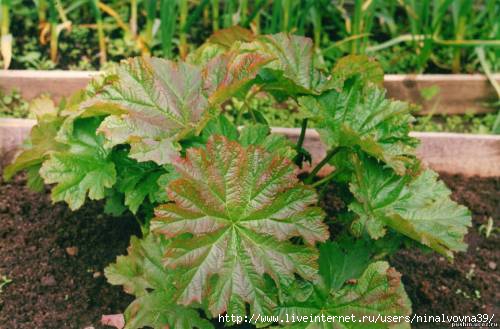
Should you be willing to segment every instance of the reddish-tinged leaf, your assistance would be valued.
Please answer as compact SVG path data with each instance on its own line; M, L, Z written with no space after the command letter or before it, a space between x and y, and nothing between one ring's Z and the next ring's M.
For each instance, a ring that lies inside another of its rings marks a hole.
M127 256L118 256L116 262L105 269L105 274L109 282L116 285L123 285L126 292L135 295L136 299L132 302L124 312L125 324L125 329L137 329L146 327L156 329L172 328L193 329L214 329L209 321L200 317L200 313L196 310L176 304L173 296L175 292L173 285L175 279L168 270L161 264L165 248L168 242L150 233L141 239L132 237Z
M271 60L271 57L256 53L247 53L239 54L236 52L229 52L212 59L204 68L203 74L204 76L204 90L209 96L210 103L214 105L220 104L231 97L238 94L244 96L261 67Z
M119 109L125 114L107 116L99 130L105 134L111 145L129 143L132 147L130 156L140 161L152 160L159 164L169 163L177 154L175 142L199 125L208 106L208 101L202 90L202 77L200 68L182 62L178 63L156 58L133 58L118 68L118 78L102 88L96 96L82 105L84 107L106 107Z
M259 36L253 42L238 44L233 48L243 51L251 51L271 57L274 59L265 66L268 70L260 73L261 82L266 90L279 92L289 96L295 94L317 94L324 89L328 89L327 75L318 68L318 59L314 52L313 44L311 39L305 37L295 36L285 33L278 33L278 34Z
M217 31L208 39L207 43L217 44L225 47L230 48L234 43L238 41L245 42L252 42L255 38L255 34L250 30L243 28L239 26L234 26L229 28L223 29Z
M244 147L221 136L211 136L205 149L189 149L186 158L175 165L182 178L171 182L168 188L169 198L175 202L160 206L156 212L157 217L152 223L152 229L173 238L173 242L167 247L165 263L168 267L179 269L179 279L176 284L178 292L178 302L187 305L208 297L210 311L214 315L226 312L237 314L245 313L245 303L249 303L254 313L270 314L276 298L275 293L265 288L266 282L262 274L268 274L278 286L283 282L294 280L294 273L312 280L317 274L317 252L315 248L291 243L287 240L292 237L301 237L309 245L328 239L327 227L322 223L323 213L319 208L311 206L317 201L315 191L298 182L294 165L287 159L270 154L255 146ZM193 238L184 238L183 233L193 233Z
M347 79L356 75L359 75L364 84L382 87L384 75L381 65L377 62L364 55L350 55L339 59L332 70L333 76L333 80L342 83Z

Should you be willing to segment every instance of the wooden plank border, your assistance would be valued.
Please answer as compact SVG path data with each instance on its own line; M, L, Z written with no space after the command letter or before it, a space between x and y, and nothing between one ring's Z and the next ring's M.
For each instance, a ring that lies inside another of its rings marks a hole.
M449 133L436 133L412 132L411 135L421 140L421 144L417 150L417 154L422 160L425 165L437 171L468 176L496 177L500 176L500 136L494 135L480 135ZM35 120L21 119L0 119L0 157L4 164L13 158L17 150L28 135L31 128L36 122ZM326 154L325 147L319 138L319 134L314 130L308 129L304 143L304 147L312 153L313 165L320 161ZM300 129L292 128L281 128L277 127L272 129L274 133L284 134L295 142L300 134ZM320 173L327 174L333 168L327 168Z
M463 114L468 112L481 113L493 112L496 110L490 104L499 99L493 87L485 75L477 74L468 75L462 74L446 74L430 75L385 75L384 80L384 85L387 90L388 96L392 98L411 102L422 106L422 111L418 114L426 114L435 111L440 114ZM436 97L429 101L422 96L422 90L435 86L440 90ZM495 74L494 79L500 83L500 74Z
M53 71L31 70L5 70L0 72L0 90L7 92L15 89L19 90L23 98L30 100L43 94L49 94L56 102L60 101L63 97L67 97L79 90L87 86L91 79L102 73L97 71Z
M477 74L470 75L460 74L450 74L446 75L385 75L384 85L388 92L388 96L395 99L404 100L422 105L422 111L418 114L427 114L435 109L441 114L461 114L471 111L479 113L491 112L495 110L487 104L499 99L485 75ZM0 71L0 90L9 91L15 88L19 90L24 98L31 99L43 93L48 93L57 101L86 86L92 77L99 75L99 71L42 71L20 70ZM437 85L440 91L436 97L429 101L425 100L420 90ZM500 74L495 74L495 79L500 82Z

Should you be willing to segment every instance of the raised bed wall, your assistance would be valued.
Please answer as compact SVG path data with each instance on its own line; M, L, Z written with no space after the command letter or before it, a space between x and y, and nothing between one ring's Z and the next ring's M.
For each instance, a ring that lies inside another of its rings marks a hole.
M474 176L491 177L500 176L500 136L492 135L475 135L448 133L429 133L413 132L411 135L421 140L421 144L417 150L417 154L427 166L437 171L453 174L461 174L467 176ZM29 134L31 127L37 122L33 120L21 119L0 119L0 158L4 164L12 160L24 140ZM305 148L310 151L313 159L313 165L321 160L326 155L326 150L315 130L308 130L304 144ZM273 132L288 136L291 140L296 141L300 134L300 129L290 128L273 128ZM326 167L320 174L324 175L333 169Z
M419 139L421 143L417 150L417 155L423 162L427 166L436 171L452 174L461 174L467 176L496 177L500 175L500 136L496 135L479 135L452 133L442 133L412 132L411 135ZM319 135L315 130L308 130L304 143L304 147L311 153L313 160L313 165L321 160L326 154L326 148L320 140ZM273 128L273 132L287 135L291 139L296 142L300 134L300 129L292 128ZM330 172L332 168L325 167L325 169L319 174L324 175Z
M487 104L499 99L485 75L476 74L472 75L454 74L448 75L385 75L384 85L390 97L411 102L422 105L422 110L419 114L424 114L436 111L443 114L461 114L471 111L478 113L483 113L495 110ZM0 71L0 89L6 91L18 88L25 99L31 99L43 93L49 94L57 101L86 86L92 77L101 74L96 71L42 71L12 70L10 71ZM429 101L424 98L421 91L435 85L439 90L438 95ZM500 82L500 74L495 74L495 79Z

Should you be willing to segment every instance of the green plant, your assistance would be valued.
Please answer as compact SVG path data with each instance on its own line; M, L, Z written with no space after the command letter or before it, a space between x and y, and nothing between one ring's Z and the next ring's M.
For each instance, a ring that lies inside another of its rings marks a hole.
M452 132L480 134L495 134L494 127L495 122L499 115L492 113L480 115L472 113L467 113L463 115L436 115L430 114L424 117L418 117L412 124L412 129L418 131Z
M3 288L7 285L11 283L12 283L12 279L11 279L4 275L3 275L1 276L0 277L0 294L3 293Z
M221 28L238 25L256 32L273 33L286 32L313 37L318 51L322 46L327 65L347 54L369 54L376 57L383 65L386 72L434 72L476 72L482 69L474 53L475 47L484 47L485 57L490 64L492 72L498 71L500 25L497 18L500 11L500 4L495 0L474 1L428 0L421 1L345 0L340 1L314 0L291 1L287 0L270 1L266 0L247 1L227 0L118 1L60 0L34 0L35 6L27 6L22 0L2 1L4 11L9 7L2 24L16 25L16 29L13 34L4 28L4 35L11 35L16 46L13 50L11 67L26 68L27 62L21 59L31 52L46 53L53 61L53 65L59 68L76 67L80 59L76 53L92 64L82 67L102 67L105 48L108 61L117 61L140 53L146 55L162 55L171 58L179 55L184 58L211 33ZM87 37L82 41L78 36L82 28L87 31ZM46 47L50 43L50 52ZM65 46L71 56L64 50Z
M167 0L162 0L161 3L160 18L161 16L161 36L163 55L166 58L173 58L173 39L175 23L176 11L177 9L176 2Z
M398 273L383 258L406 244L434 250L452 259L454 253L467 249L463 239L471 222L468 210L449 199L450 192L433 171L421 168L415 153L417 141L409 136L410 105L386 99L381 85L383 73L378 64L363 56L353 55L339 60L332 71L325 71L317 57L311 39L284 34L257 36L240 28L219 31L185 61L175 62L154 58L133 58L119 66L116 72L105 77L57 108L50 104L37 110L38 125L33 129L29 146L4 173L6 179L26 168L30 184L35 186L42 181L52 185L52 200L67 202L72 209L80 208L87 199L106 199L106 210L118 214L126 207L142 217L143 238L132 237L127 256L121 256L105 270L109 283L121 285L136 298L125 312L126 328L213 328L213 322L227 314L229 325L240 324L246 315L277 316L284 321L289 316L399 316L399 327L407 328L411 307ZM298 176L298 169L307 158L301 137L296 145L283 136L272 133L264 115L246 104L259 93L266 93L277 99L293 101L302 113L302 138L310 121L314 123L329 151L306 177ZM333 226L328 227L324 210L318 207L317 189L332 181L345 189L343 199L349 207L336 214ZM219 113L230 98L244 103L237 110L250 113L251 122L240 129ZM284 325L294 328L312 328L315 324L256 320L256 327ZM316 175L327 163L336 166L333 173L318 181ZM377 322L377 328L390 328L387 323Z
M493 218L489 217L486 223L479 226L478 230L480 234L484 234L484 236L488 239L489 239L491 235L500 232L500 228L494 226Z
M0 117L24 118L28 117L29 111L29 102L23 99L19 91L15 89L8 93L0 93Z
M99 8L99 0L91 0L92 9L94 13L97 26L99 45L99 57L100 65L103 66L106 64L107 58L106 42L105 38L104 31L102 16L101 12Z
M13 40L10 31L10 16L11 4L12 6L11 0L2 0L0 3L1 12L0 13L1 36L0 47L0 51L2 56L4 69L9 68L12 56L12 44Z

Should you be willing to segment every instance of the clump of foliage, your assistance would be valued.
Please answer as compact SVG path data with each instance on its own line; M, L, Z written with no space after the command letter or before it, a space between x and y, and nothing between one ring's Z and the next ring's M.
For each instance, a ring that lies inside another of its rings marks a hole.
M52 200L67 202L72 209L79 209L87 199L106 199L106 210L118 214L127 208L144 219L142 238L132 237L127 256L120 256L105 271L110 283L120 285L136 298L125 312L126 328L211 328L219 315L344 315L410 315L411 305L397 272L383 258L403 246L415 246L436 251L451 259L454 253L465 250L464 236L470 223L469 210L450 200L450 192L433 171L422 168L414 153L418 140L409 137L410 105L387 99L381 85L383 73L378 64L363 56L353 55L339 60L332 71L327 71L317 59L311 39L284 34L256 36L240 28L219 31L183 63L154 58L133 58L123 63L116 72L101 79L59 107L37 112L38 122L32 132L30 145L4 173L7 179L20 170L27 169L31 185L52 184ZM309 156L301 137L296 145L281 135L273 134L263 114L245 104L259 92L266 92L277 100L294 102L301 111L303 136L312 121L329 150L306 177L297 175ZM348 206L329 227L324 210L319 207L317 189L329 182L341 186L347 192L342 197ZM244 104L237 109L253 119L240 129L220 113L225 103L233 97ZM280 326L316 328L319 323L257 323L257 327ZM318 181L315 176L327 163L335 166L335 172ZM389 328L392 324L380 322L376 328ZM346 328L356 328L357 324L345 324Z
M26 118L29 113L29 102L24 99L18 90L14 90L5 93L0 91L0 117L22 118Z
M483 114L479 115L474 113L466 113L463 115L443 115L441 116L435 115L431 117L424 116L417 119L412 128L417 131L455 132L463 133L484 134L494 134L498 133L494 129L498 114L492 113Z
M294 1L288 0L267 1L263 0L196 0L142 0L75 1L65 0L5 0L1 2L2 17L0 33L2 38L1 63L5 67L21 69L105 69L106 63L141 54L173 58L178 56L182 58L202 43L210 33L236 25L251 29L257 33L271 34L285 32L312 37L318 49L322 47L325 61L331 63L348 54L365 54L377 57L387 73L428 73L459 72L470 73L484 71L483 59L492 65L492 72L499 72L500 23L497 18L500 13L500 3L496 0L429 0L421 1L407 0L391 1L352 0L347 1L313 0Z

